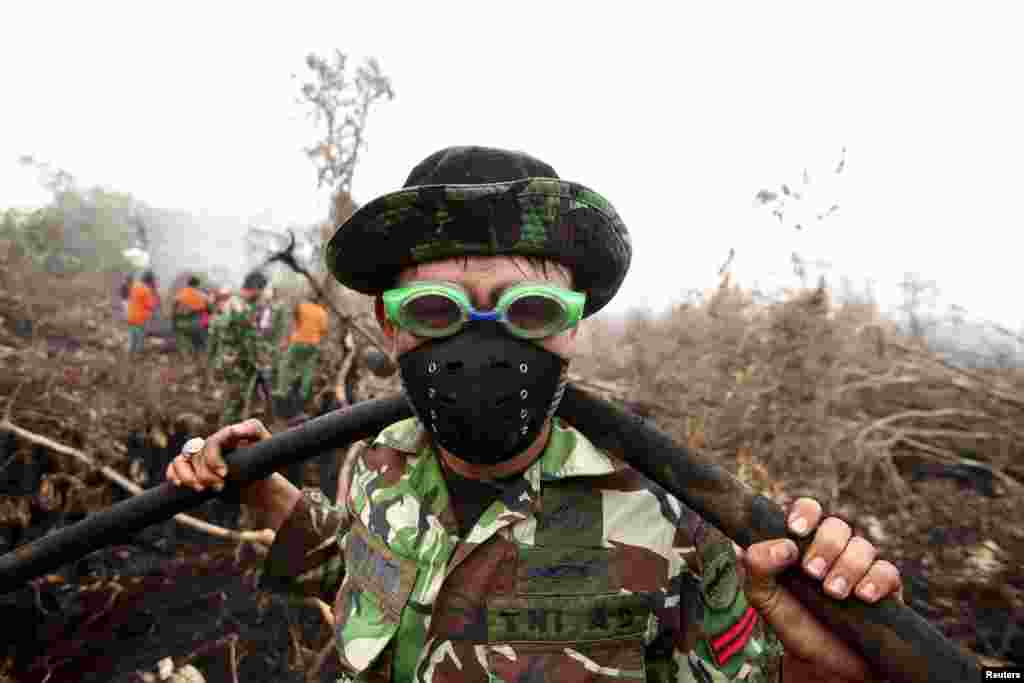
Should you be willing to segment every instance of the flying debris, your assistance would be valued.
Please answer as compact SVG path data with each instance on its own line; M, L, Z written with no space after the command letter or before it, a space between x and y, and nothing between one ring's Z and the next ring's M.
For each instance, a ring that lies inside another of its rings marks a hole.
M762 189L756 193L754 203L755 208L770 205L771 214L782 224L790 224L798 231L802 231L804 227L820 222L830 217L840 209L839 203L830 197L831 205L825 210L822 194L832 192L836 182L827 177L823 187L815 186L813 190L794 191L794 186L788 183L779 184L778 191ZM841 174L845 168L846 146L841 149L840 159L834 170L834 175ZM801 178L802 184L805 188L811 185L810 171L805 167L802 171ZM790 203L797 202L796 206Z
M835 213L840 208L838 204L833 204L827 211L818 214L817 218L819 221Z

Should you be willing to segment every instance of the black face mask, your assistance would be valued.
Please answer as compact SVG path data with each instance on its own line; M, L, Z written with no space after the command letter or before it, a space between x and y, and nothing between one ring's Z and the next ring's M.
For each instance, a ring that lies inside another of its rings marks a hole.
M512 337L496 322L476 321L452 337L433 340L399 357L401 378L414 412L440 445L466 462L484 465L495 464L511 458L527 448L539 435L547 418L554 414L564 391L568 362L534 343Z

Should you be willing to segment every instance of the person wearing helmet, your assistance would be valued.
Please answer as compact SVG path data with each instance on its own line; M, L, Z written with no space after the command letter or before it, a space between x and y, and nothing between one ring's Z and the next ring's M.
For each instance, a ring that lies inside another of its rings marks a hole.
M556 415L581 320L600 311L618 291L631 262L631 239L611 203L581 184L561 180L550 166L523 153L465 146L436 152L414 168L403 188L364 205L339 228L325 250L329 270L343 285L375 297L375 311L415 416L389 427L342 469L336 507L317 491L299 490L275 475L241 489L242 501L265 512L277 531L261 578L263 588L318 597L335 606L337 654L347 680L466 682L533 680L576 682L629 678L648 681L865 680L867 663L801 606L773 577L797 561L798 547L788 538L755 544L742 553L713 526ZM875 560L875 548L809 498L798 498L789 517L792 533L813 538L798 570L822 580L833 597L869 600L899 593L900 576L893 564ZM263 425L253 420L217 431L195 457L177 456L167 470L170 481L199 488L224 486L223 450L270 437Z

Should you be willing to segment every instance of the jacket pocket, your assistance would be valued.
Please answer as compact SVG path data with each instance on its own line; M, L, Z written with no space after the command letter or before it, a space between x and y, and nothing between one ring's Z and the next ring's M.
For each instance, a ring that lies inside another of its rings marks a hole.
M345 541L344 557L346 574L335 601L335 632L340 662L352 673L360 674L375 664L387 667L391 657L378 661L397 632L403 610L408 602L415 583L417 572L416 563L397 556L381 541L370 534L361 521L355 518Z

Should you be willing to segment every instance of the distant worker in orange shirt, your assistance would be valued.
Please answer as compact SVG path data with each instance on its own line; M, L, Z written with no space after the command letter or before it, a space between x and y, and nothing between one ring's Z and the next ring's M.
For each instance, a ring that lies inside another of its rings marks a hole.
M291 393L295 381L301 377L301 381L298 399L299 406L293 406L289 413L299 413L310 398L314 373L318 363L320 354L319 345L328 328L328 314L326 309L317 303L304 301L297 304L294 311L294 320L293 331L286 341L287 347L278 369L274 392L274 398L282 404Z
M152 271L146 271L139 280L132 283L128 299L127 322L129 326L129 352L134 353L140 352L144 349L145 325L153 315L159 303L156 291L156 278Z
M174 330L178 349L183 355L194 357L204 347L202 318L203 314L209 311L210 303L209 299L205 293L199 289L200 281L198 277L192 275L187 282L187 286L177 292L174 305Z

